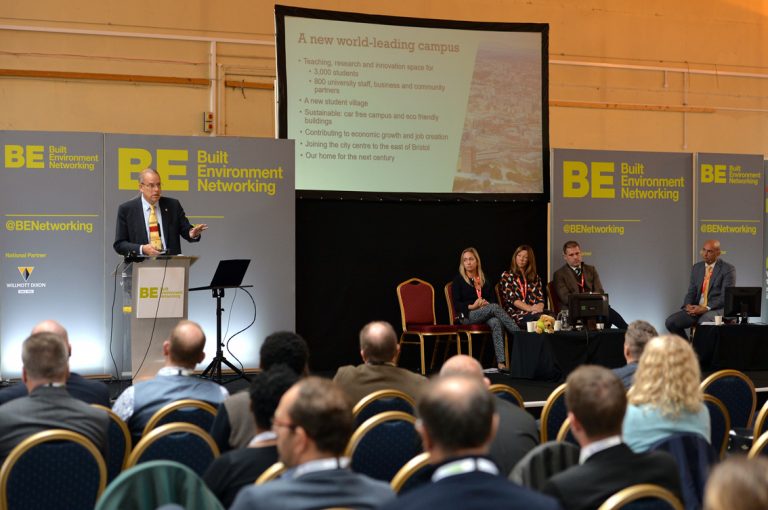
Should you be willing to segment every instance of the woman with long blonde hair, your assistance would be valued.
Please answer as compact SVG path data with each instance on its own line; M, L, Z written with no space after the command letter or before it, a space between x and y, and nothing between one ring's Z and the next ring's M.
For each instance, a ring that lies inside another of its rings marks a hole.
M698 359L690 344L677 335L666 335L651 339L646 346L640 358L633 385L628 392L628 406L623 425L623 440L636 452L646 451L655 443L671 435L680 433L699 434L708 442L710 441L710 421L708 409L703 403L703 395L700 388L701 376Z
M511 335L520 330L515 323L504 310L496 302L495 293L490 283L486 280L480 260L479 254L475 248L470 247L463 250L460 258L459 273L454 279L452 285L453 301L457 314L464 317L468 323L473 324L486 323L491 329L498 369L503 371L507 370L504 346L504 329Z

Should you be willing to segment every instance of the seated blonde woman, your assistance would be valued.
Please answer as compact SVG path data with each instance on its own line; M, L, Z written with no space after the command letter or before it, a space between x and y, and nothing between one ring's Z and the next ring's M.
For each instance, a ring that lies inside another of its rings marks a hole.
M708 409L703 403L703 396L700 387L701 376L698 359L689 343L677 335L667 335L654 338L647 344L638 364L633 386L628 393L628 405L623 424L623 439L635 453L647 451L653 444L674 434L687 433L701 435L708 443L710 439L710 421Z

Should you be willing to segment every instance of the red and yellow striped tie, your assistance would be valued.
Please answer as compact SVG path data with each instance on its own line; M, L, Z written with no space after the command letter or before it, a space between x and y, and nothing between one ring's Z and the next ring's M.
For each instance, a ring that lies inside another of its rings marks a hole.
M159 251L163 250L162 240L160 234L160 232L154 205L150 203L149 225L150 239L150 243L152 247Z

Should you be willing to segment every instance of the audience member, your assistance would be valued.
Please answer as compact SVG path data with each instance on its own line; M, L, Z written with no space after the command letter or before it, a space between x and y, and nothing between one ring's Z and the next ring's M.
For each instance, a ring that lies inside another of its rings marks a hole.
M507 477L512 469L524 455L538 444L538 432L535 420L532 415L519 407L505 400L497 399L495 401L499 422L498 430L490 445L490 456L500 468L502 476ZM440 372L440 376L462 376L470 378L482 383L487 389L491 383L484 375L482 367L475 358L465 355L456 355L445 362Z
M555 500L513 483L501 476L495 463L487 456L490 444L499 425L499 418L494 409L498 401L476 377L451 376L441 377L431 383L418 405L419 420L417 427L425 449L430 455L430 462L434 467L430 483L412 489L384 507L387 510L436 509L462 508L467 510L497 508L528 510L533 509L556 509L560 508Z
M666 320L666 327L670 333L675 334L687 339L686 330L702 322L713 322L716 315L723 315L724 307L725 288L736 285L736 271L734 266L719 258L721 253L719 240L710 239L704 242L701 252L703 260L693 265L691 272L689 287L681 310L670 315Z
M360 508L376 508L394 497L389 485L353 472L347 468L349 460L342 456L354 428L351 402L341 388L333 382L315 377L309 377L299 381L283 395L273 418L272 427L277 435L277 447L280 460L289 468L281 478L259 486L249 486L240 491L231 508L235 510L259 509L282 510L341 507Z
M634 484L649 483L663 486L681 499L680 479L674 458L665 452L656 451L639 454L634 452L623 442L620 434L627 401L625 390L621 382L609 369L591 365L582 365L568 376L565 396L572 432L581 447L580 464L553 476L545 485L543 491L558 498L567 510L596 509L609 497L620 490Z
M563 247L563 255L566 263L554 273L553 280L556 292L560 301L564 307L568 307L570 295L580 293L605 293L598 273L595 267L582 262L582 255L579 243L571 240L566 242ZM613 325L620 329L627 329L627 324L621 315L611 307L609 308L608 327Z
M22 380L28 391L28 396L20 397L0 406L0 463L2 463L12 450L27 437L33 434L52 429L64 429L85 435L104 455L106 453L109 418L106 412L93 407L71 396L66 389L66 382L68 378L68 351L63 338L59 335L47 332L32 334L22 343Z
M191 321L182 320L175 326L170 335L163 343L164 366L159 370L155 378L140 382L128 388L117 398L112 410L127 423L135 441L140 438L144 428L154 413L166 404L183 399L195 399L218 405L228 394L226 389L214 382L193 376L192 371L198 363L202 362L205 356L204 349L206 337L199 325Z
M250 394L246 389L230 396L220 405L210 431L221 452L236 448L242 448L248 445L256 432L256 427L251 410ZM289 331L281 331L270 334L263 343L260 350L260 367L263 372L278 364L286 365L297 374L302 376L308 373L308 364L309 351L305 340L297 334Z
M382 321L375 321L364 326L359 335L361 357L363 361L362 365L354 366L350 365L339 367L334 379L347 393L351 398L354 404L370 393L384 389L394 389L402 391L417 400L420 396L427 379L419 374L414 373L406 369L400 368L395 365L400 349L395 331L389 323Z
M88 404L97 404L110 407L110 396L108 386L102 382L89 380L74 372L70 372L66 384L66 390L71 396ZM66 345L70 358L72 350L67 331L61 324L53 320L44 320L33 327L31 334L47 332L61 336ZM26 384L20 383L0 391L0 405L16 398L28 395Z
M623 367L613 369L613 371L622 381L627 390L632 386L639 359L642 354L646 344L652 338L658 336L657 330L648 322L641 320L636 320L629 324L625 333L624 344L624 354L627 364Z
M256 425L256 432L247 447L226 452L213 461L204 475L204 481L225 507L229 507L241 488L254 482L264 471L278 460L276 441L277 435L271 429L271 421L282 395L300 378L296 373L285 365L273 365L269 370L254 375L250 386L250 399L251 409Z
M761 456L751 459L735 454L714 468L707 482L704 499L704 510L764 510L768 508L768 460Z
M684 433L700 434L706 441L710 442L710 421L708 409L703 403L703 394L700 388L701 375L698 360L690 344L674 334L654 338L648 342L639 362L634 384L628 393L629 404L623 426L623 439L636 452L646 451L655 443L673 434Z

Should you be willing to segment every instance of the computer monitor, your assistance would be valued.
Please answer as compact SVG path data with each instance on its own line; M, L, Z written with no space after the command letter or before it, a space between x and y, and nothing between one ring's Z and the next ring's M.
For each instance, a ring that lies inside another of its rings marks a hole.
M761 317L762 287L726 287L725 294L724 317L741 317L741 324L746 324L748 321L748 317Z
M579 293L573 294L569 297L569 320L575 323L579 319L585 320L600 317L608 318L609 314L609 301L608 294L592 293Z

